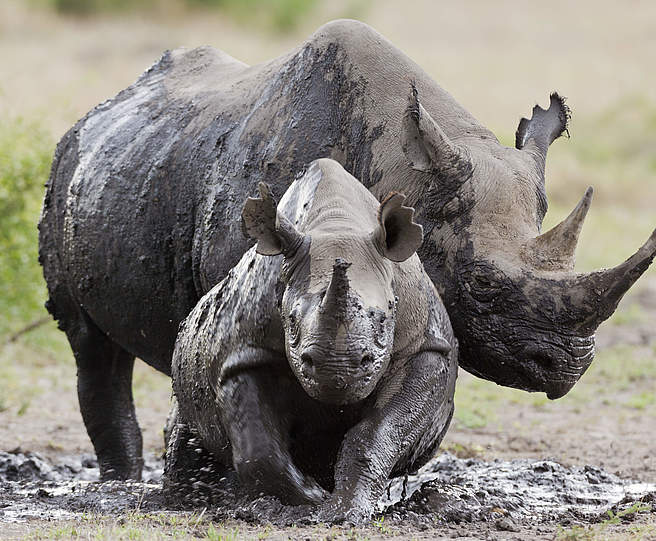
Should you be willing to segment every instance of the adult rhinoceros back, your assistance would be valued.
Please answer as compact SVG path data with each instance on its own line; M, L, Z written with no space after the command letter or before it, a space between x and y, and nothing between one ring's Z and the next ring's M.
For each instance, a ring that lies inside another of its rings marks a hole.
M592 360L591 334L640 272L616 287L613 276L603 288L613 290L611 299L590 300L585 295L567 296L568 274L544 275L539 253L545 243L521 252L537 234L546 209L543 172L547 146L565 127L563 100L521 124L517 150L505 147L406 56L367 25L353 21L336 21L321 28L298 48L275 60L250 67L212 48L168 52L130 87L91 111L67 133L57 147L40 223L40 256L50 295L48 308L66 332L78 364L78 390L83 417L106 477L138 476L141 451L140 435L132 407L131 374L134 355L168 374L178 325L199 299L235 265L250 244L238 228L242 201L264 180L279 198L296 175L315 158L332 157L380 198L393 190L403 191L424 227L426 241L418 254L442 296L462 347L460 363L477 374L507 385L559 395L569 389ZM566 318L558 312L558 301L545 313L543 296L552 289L568 299ZM631 266L643 272L656 248L652 239ZM582 290L599 290L598 285L580 281ZM538 351L541 344L550 344L550 351ZM510 271L500 267L513 260Z
M478 124L411 61L365 24L339 20L320 29L298 49L273 61L250 67L211 47L168 52L126 90L92 110L62 139L57 150L41 222L41 256L55 316L67 328L78 306L123 348L169 374L170 356L179 321L184 318L198 299L225 275L249 246L239 227L240 204L261 180L269 184L278 198L304 166L316 158L332 156L369 188L387 177L390 188L398 181L398 170L406 177L411 173L399 148L398 131L411 79L423 81L431 90L439 115L448 118L453 132Z

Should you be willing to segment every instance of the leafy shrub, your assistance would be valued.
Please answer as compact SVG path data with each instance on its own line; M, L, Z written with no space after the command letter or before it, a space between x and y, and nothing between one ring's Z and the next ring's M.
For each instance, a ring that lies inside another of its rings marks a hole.
M41 0L48 1L59 13L75 15L91 15L102 12L121 12L133 10L165 9L176 4L186 8L201 7L220 10L243 23L260 23L273 28L278 31L287 31L292 29L298 24L300 20L312 10L316 4L318 0L177 0L130 0Z
M315 6L317 0L186 0L188 4L195 4L222 9L240 21L260 20L280 31L285 31L293 29L303 17L309 13Z
M0 336L23 326L33 319L45 314L43 303L46 297L45 285L37 258L37 226L43 195L52 156L52 142L38 126L19 120L10 120L0 124L0 314Z

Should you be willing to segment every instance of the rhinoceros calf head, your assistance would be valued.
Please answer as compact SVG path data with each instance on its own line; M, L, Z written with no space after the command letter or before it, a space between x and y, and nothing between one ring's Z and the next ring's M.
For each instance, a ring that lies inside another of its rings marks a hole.
M566 130L570 112L562 98L554 93L547 111L536 105L530 120L522 118L516 134L516 148L508 148L489 140L490 136L463 133L461 139L451 140L419 102L415 88L403 121L403 149L413 168L426 173L422 215L426 223L437 224L428 234L420 255L443 298L460 344L460 365L468 371L501 384L530 391L544 391L552 399L565 395L591 364L594 356L594 333L598 326L612 314L623 295L651 263L656 253L656 233L627 261L615 268L586 274L574 273L574 254L578 237L592 198L592 188L588 189L572 213L561 223L546 233L539 232L547 209L544 177L547 148Z
M260 198L247 200L242 215L243 225L248 235L258 240L256 251L263 255L283 255L280 284L283 289L280 304L288 360L298 380L310 396L325 403L346 404L362 400L372 392L388 365L393 347L397 301L394 290L394 262L401 262L413 255L422 242L422 227L413 222L414 210L402 205L406 197L395 192L379 205L377 219L375 213L378 202L364 188L360 188L370 199L369 220L363 220L358 216L345 216L341 207L327 205L323 212L315 213L301 232L278 210L267 185L260 184Z

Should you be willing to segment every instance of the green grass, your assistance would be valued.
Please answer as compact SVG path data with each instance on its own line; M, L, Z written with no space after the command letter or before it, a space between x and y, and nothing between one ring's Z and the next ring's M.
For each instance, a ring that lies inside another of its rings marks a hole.
M639 524L624 528L616 528L619 526L645 516L652 512L652 505L640 502L636 502L627 508L616 512L611 510L607 511L607 518L597 524L586 526L574 526L570 528L559 527L556 537L557 541L583 541L634 540L646 540L653 539L656 534L656 524Z
M91 514L82 516L80 520L60 522L56 525L37 528L24 537L24 541L71 539L78 540L156 541L174 539L193 539L209 541L227 541L269 539L314 539L364 541L372 534L378 537L392 535L399 536L397 528L388 527L381 518L373 521L370 528L366 529L319 525L298 527L294 525L281 531L272 526L251 525L241 522L213 522L209 513L144 513L136 510L117 517Z
M238 528L212 522L202 513L143 513L135 511L118 517L111 518L101 515L85 515L81 520L51 527L38 528L23 539L27 541L68 539L77 540L88 539L114 541L150 541L174 539L197 539L211 541L232 541L245 538Z
M63 392L74 393L75 379L71 377L73 358L64 334L57 329L54 321L49 323L16 343L0 343L0 413L7 411L23 416L34 403L39 404L39 396L43 393L45 385Z
M317 5L317 0L187 0L187 4L220 9L233 17L241 23L250 23L257 22L281 32L289 31L295 28L299 22L309 15Z
M644 391L630 397L625 403L628 406L636 409L641 410L649 409L651 412L651 407L656 406L656 396L653 391Z
M528 393L518 390L498 386L493 383L475 378L460 378L456 389L455 406L455 427L474 429L495 425L498 417L497 412L516 407L551 411L555 414L563 407L575 410L589 407L589 403L596 402L612 407L617 411L640 410L642 415L656 415L656 397L653 392L656 381L656 348L640 348L624 345L618 345L598 352L590 368L569 394L556 401L549 401L543 393Z

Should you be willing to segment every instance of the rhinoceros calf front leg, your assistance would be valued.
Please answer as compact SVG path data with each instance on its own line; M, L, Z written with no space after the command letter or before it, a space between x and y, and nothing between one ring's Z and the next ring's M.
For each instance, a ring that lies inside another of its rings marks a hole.
M253 490L277 496L286 503L293 504L320 503L328 494L312 478L304 475L294 464L289 449L290 394L301 390L289 377L264 368L259 368L234 375L220 385L221 417L232 446L233 463L241 482Z
M379 388L375 402L363 420L351 429L346 435L339 453L335 470L335 489L330 499L319 509L318 519L327 522L362 522L371 516L393 470L401 465L405 468L413 469L422 465L418 460L431 458L425 454L438 446L445 432L453 412L453 399L455 384L455 370L450 367L452 361L442 354L430 351L419 353L408 361L404 368L390 375Z

